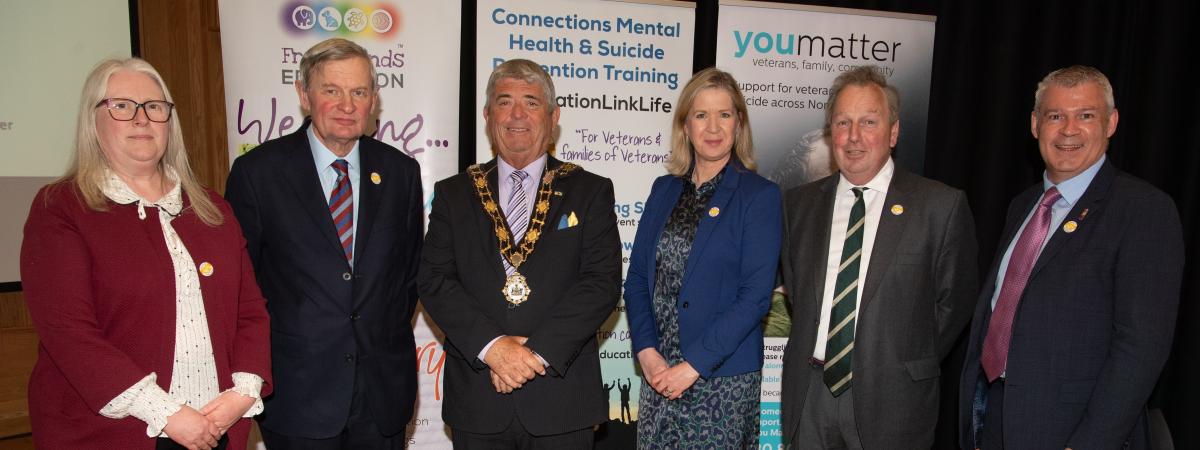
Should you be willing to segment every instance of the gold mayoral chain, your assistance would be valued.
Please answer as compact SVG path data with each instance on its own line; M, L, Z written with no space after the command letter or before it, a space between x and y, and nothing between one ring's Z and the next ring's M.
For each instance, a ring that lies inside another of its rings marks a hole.
M489 187L482 167L477 164L469 167L468 172L473 179L475 188L484 209L493 222L500 252L514 269L514 273L508 276L501 292L512 308L528 300L532 291L525 277L518 270L533 251L544 227L546 217L550 208L550 198L553 192L552 185L556 177L564 176L578 168L575 164L565 163L557 168L545 172L539 185L537 198L527 231L518 246L513 244L512 236Z

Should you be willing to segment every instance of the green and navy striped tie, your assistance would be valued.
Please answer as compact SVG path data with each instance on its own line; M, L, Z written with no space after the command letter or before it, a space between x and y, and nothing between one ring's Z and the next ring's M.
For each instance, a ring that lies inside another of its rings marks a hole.
M825 383L835 397L849 389L852 383L852 361L855 330L857 297L865 222L865 204L862 192L868 188L857 187L852 189L856 199L851 210L832 302L825 354L826 360L823 377Z

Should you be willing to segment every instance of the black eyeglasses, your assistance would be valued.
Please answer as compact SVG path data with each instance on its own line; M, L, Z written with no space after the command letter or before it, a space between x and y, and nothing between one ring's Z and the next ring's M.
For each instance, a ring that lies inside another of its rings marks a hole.
M100 101L95 107L105 106L113 120L124 121L129 121L133 120L137 113L138 108L143 109L147 118L151 121L160 123L167 122L170 118L173 110L174 104L170 102L159 100L152 100L141 103L128 99L120 98L108 98Z

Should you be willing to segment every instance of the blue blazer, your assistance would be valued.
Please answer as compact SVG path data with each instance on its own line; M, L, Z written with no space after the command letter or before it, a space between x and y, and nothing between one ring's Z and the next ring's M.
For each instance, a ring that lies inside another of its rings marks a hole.
M763 355L763 318L770 308L770 297L775 286L782 231L780 187L732 160L725 168L723 177L700 218L692 249L686 262L683 282L676 305L680 329L680 343L683 356L703 378L736 375L761 370ZM653 311L656 247L665 225L683 190L683 182L678 176L666 175L655 180L636 234L626 278L624 295L634 354L648 347L659 348L659 337Z

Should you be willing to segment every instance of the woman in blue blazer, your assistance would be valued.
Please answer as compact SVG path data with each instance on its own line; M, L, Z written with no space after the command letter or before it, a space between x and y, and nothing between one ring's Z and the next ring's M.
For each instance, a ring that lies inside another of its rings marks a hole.
M669 174L655 180L636 234L625 284L625 299L634 352L644 374L639 401L638 448L757 448L763 336L761 321L769 308L781 245L781 196L779 187L754 172L751 132L745 101L732 76L713 67L697 73L682 90L673 120L671 156L667 166Z

